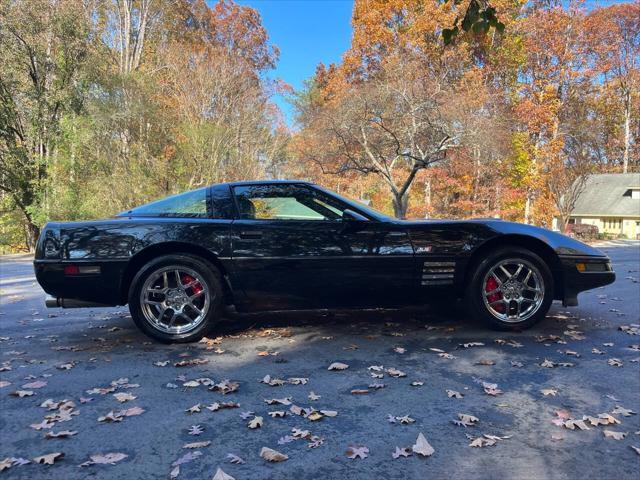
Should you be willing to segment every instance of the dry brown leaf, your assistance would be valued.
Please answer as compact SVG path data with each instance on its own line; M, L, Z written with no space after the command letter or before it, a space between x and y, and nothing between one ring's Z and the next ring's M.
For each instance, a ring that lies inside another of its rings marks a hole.
M22 386L23 389L28 389L26 390L33 389L38 389L43 387L47 385L47 381L36 381L34 382L28 383Z
M244 464L245 462L242 458L234 454L228 453L227 455L227 459L228 457L230 463L235 464Z
M406 373L405 373L402 371L392 367L387 369L387 372L390 376L398 378L402 377L406 377Z
M10 383L12 382L7 381L0 381L0 388L4 388L12 384Z
M312 401L313 401L317 400L321 398L321 396L316 394L312 391L311 391L308 396L308 398Z
M35 395L33 391L23 390L18 390L11 392L9 395L21 398L31 396Z
M180 466L178 465L176 465L170 472L169 476L170 480L174 480L179 476L180 472Z
M289 457L286 455L270 448L266 447L262 447L260 451L260 456L264 459L270 462L281 462L287 460Z
M616 367L621 367L623 366L623 362L619 359L615 358L611 358L606 362L610 365Z
M99 464L103 465L107 464L110 465L114 465L119 462L128 457L128 455L123 453L108 453L106 454L96 454L90 456L90 460L80 465L83 466L88 466L94 464Z
M488 359L482 359L474 363L474 365L487 366L491 366L495 365L495 361Z
M185 410L185 412L191 414L196 413L200 413L201 411L201 404L199 403Z
M550 396L548 395L555 396L559 392L555 389L551 388L547 389L542 389L540 390L543 395L546 396Z
M392 454L393 459L397 459L402 456L402 457L406 457L411 456L413 452L412 451L411 447L407 447L401 448L396 446L395 450Z
M337 411L327 410L320 410L320 413L325 416L328 417L334 417L338 415L338 413Z
M281 379L276 378L272 378L270 375L266 375L261 381L261 383L264 383L271 386L283 386L285 383L285 381Z
M458 417L459 420L454 420L453 423L459 426L463 426L465 427L475 425L479 420L478 418L472 415L460 413L459 412Z
M235 478L230 475L226 474L219 466L215 474L212 479L213 480L235 480Z
M328 368L328 370L344 370L350 367L349 366L349 365L343 363L337 362L333 362Z
M468 348L480 346L484 346L485 344L481 342L468 342L470 343L459 344L464 348Z
M234 392L238 390L240 383L232 381L228 379L224 379L219 383L209 387L209 390L219 391L224 395Z
M267 405L272 405L279 404L287 406L291 405L291 401L293 399L290 397L287 397L278 399L277 398L271 399L264 399L265 403L269 404Z
M48 432L45 434L45 438L49 439L58 438L68 438L72 436L77 434L79 432L75 431L63 430L64 431L54 432Z
M196 358L194 359L184 360L174 363L175 368L176 367L184 367L189 366L200 365L208 363L208 359L200 359Z
M210 445L212 441L202 441L200 442L194 442L185 444L182 448L189 449L196 449L206 447Z
M53 465L56 461L64 459L65 454L61 452L56 452L52 453L33 458L33 461L38 464Z
M458 398L463 398L463 394L460 393L460 392L453 390L447 389L446 392L449 398L455 398L460 399Z
M123 403L128 401L135 400L137 397L128 393L123 392L119 392L112 395L120 402Z
M364 394L368 394L369 392L369 390L367 389L353 389L352 391L351 389L351 394L357 394L355 395Z
M201 434L205 430L199 425L194 425L189 428L188 433L190 435L194 435L196 436Z
M311 421L317 421L323 418L324 416L323 414L318 411L312 411L306 418L310 420Z
M282 418L286 416L286 411L272 411L267 413L273 418Z
M609 430L604 430L603 433L605 438L612 438L616 440L620 440L624 439L627 435L627 433L625 432L620 432Z
M255 416L248 424L248 428L253 429L254 429L262 427L263 423L263 417L259 416Z
M356 458L364 459L368 457L369 450L367 446L352 445L348 447L346 452L346 456L351 459L358 459Z
M290 384L297 385L305 385L307 384L309 379L308 378L296 377L291 377L293 378L288 378L287 382Z
M422 433L419 433L416 442L412 447L412 451L417 454L427 457L431 456L435 451L433 447L431 446Z
M626 417L629 416L634 415L637 413L629 409L627 409L621 406L617 405L613 411L610 413L615 414L620 414Z
M630 448L632 448L639 456L640 454L640 447L635 446L631 445L630 444Z

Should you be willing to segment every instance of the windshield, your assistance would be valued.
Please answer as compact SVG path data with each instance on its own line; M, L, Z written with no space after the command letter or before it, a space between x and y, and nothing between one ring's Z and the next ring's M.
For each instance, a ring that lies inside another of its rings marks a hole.
M358 201L347 198L338 194L337 193L314 184L314 187L332 196L337 198L348 205L354 208L355 210L363 213L367 216L375 220L382 221L386 221L393 220L393 218L373 209L362 203Z

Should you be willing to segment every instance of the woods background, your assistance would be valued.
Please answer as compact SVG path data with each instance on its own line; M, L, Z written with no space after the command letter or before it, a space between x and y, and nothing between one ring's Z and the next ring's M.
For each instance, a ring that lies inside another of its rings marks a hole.
M445 45L442 34L469 6L469 2L426 0L355 0L352 43L339 65L320 65L301 92L267 76L279 59L256 10L224 0L208 5L202 0L1 0L0 15L0 250L32 249L40 227L47 221L105 217L159 197L216 182L264 178L299 178L312 180L399 217L447 217L493 216L550 227L554 214L566 220L578 177L592 173L638 171L640 167L640 1L587 9L579 2L496 0L489 2L505 27L502 33L480 22ZM272 98L285 93L296 108L296 126L288 127Z

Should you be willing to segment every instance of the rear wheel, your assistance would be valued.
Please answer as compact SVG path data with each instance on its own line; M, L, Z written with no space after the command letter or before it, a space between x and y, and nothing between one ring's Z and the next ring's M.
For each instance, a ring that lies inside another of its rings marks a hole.
M133 279L129 294L129 306L134 322L145 333L155 339L165 342L190 342L200 340L219 319L223 291L219 273L215 267L199 257L180 254L159 257L147 263Z
M519 330L530 327L545 317L552 303L554 287L552 274L544 261L531 251L515 247L504 247L487 256L475 268L466 292L466 302L470 314L481 318L496 330Z

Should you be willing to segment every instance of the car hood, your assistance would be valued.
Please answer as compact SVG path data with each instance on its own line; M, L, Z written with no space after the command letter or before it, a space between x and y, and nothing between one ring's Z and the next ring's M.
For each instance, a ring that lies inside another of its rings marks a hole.
M460 228L467 227L474 230L479 228L489 233L494 233L490 237L502 235L527 236L540 240L549 245L559 255L607 257L603 252L571 237L540 227L495 219L472 219L455 221L439 220L403 220L399 222L409 230L420 230L435 227L433 226L455 225Z

